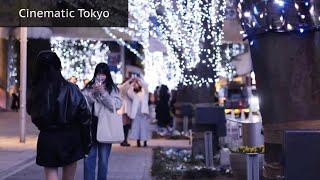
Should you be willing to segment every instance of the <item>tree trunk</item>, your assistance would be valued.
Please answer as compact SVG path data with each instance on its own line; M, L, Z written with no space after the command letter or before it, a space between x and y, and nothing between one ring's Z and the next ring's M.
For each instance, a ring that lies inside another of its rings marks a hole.
M266 152L265 157L264 176L275 180L277 175L283 175L282 167L284 154L282 149L283 139L283 133L285 129L320 129L320 123L320 50L319 52L320 45L319 41L320 36L320 32L309 32L304 34L296 34L292 33L280 34L275 34L269 33L256 39L254 45L250 47L252 56L254 69L256 73L257 87L259 96L264 127L265 147Z

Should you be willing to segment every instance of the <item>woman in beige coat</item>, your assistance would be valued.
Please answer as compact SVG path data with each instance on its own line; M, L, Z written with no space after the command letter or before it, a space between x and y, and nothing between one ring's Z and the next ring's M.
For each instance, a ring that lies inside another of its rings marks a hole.
M128 112L128 116L133 120L131 130L129 134L129 138L135 140L137 140L137 146L139 147L141 146L140 141L144 141L144 145L145 147L147 146L147 142L150 138L149 126L148 122L149 108L148 103L149 97L147 84L140 78L134 78L130 80L130 86L127 92L129 99L130 97L131 103L128 104L132 107L130 107Z

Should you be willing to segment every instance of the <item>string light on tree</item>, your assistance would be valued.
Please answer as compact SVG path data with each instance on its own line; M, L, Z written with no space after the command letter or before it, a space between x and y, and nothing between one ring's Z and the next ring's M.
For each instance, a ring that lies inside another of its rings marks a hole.
M116 40L119 45L124 46L127 48L139 58L142 60L144 60L143 54L142 56L137 50L133 48L121 38L120 38L116 36L107 28L103 28L106 33L114 39Z
M225 1L206 1L198 0L192 1L178 0L174 2L169 0L162 0L164 1L154 3L153 8L157 9L157 17L160 22L160 29L162 36L167 42L169 46L168 48L176 57L182 61L181 67L184 72L184 77L182 80L184 85L196 85L201 86L205 84L207 85L215 81L211 80L216 78L220 71L224 71L224 70L221 64L221 40L223 37L223 31L222 31L224 16L226 5ZM194 71L200 64L207 64L203 67L211 68L211 73L201 73ZM212 49L207 49L202 47L202 44L211 40ZM202 54L206 58L204 59L200 58ZM207 28L205 28L204 24L207 24Z
M108 62L108 55L110 51L108 46L100 41L89 40L75 39L52 38L50 39L52 51L56 52L60 58L62 63L62 75L68 80L71 76L77 77L78 81L78 85L82 87L83 79L91 79L93 76L95 67L98 63L103 62Z
M277 33L289 32L304 33L308 31L315 31L319 29L320 25L320 19L319 12L320 10L315 1L305 1L299 0L295 1L283 0L261 0L250 3L239 0L238 3L239 18L240 18L242 26L248 36L244 37L250 39L254 39L257 35L270 32ZM250 12L250 16L248 16L248 12ZM254 22L255 26L251 26Z
M186 0L178 0L174 2L168 0L164 0L160 2L139 0L135 1L129 0L129 28L105 28L106 33L117 40L119 44L123 45L139 57L144 59L146 74L151 73L152 69L157 69L157 67L146 67L152 64L153 58L159 55L152 55L148 48L150 46L149 41L150 37L158 38L167 48L167 56L173 66L182 74L173 78L178 80L186 85L201 85L213 83L215 78L222 74L227 76L233 73L231 65L223 63L221 55L222 51L220 47L223 36L223 31L222 31L224 15L226 5L225 1L220 1L216 0L210 1L196 0L191 2ZM120 31L130 35L132 39L137 40L144 48L144 55L139 54L136 50L127 45L124 40L118 37L110 31L110 29ZM154 15L156 15L161 26L155 26L150 22L149 17ZM195 71L198 66L206 67L210 72L205 75ZM211 47L209 48L203 46L204 43L210 41ZM141 13L141 9L144 9L145 13ZM207 28L203 25L207 23Z
M167 85L171 89L176 88L181 80L181 76L180 63L178 59L169 51L164 55L159 52L149 52L150 42L150 36L157 39L164 44L166 43L159 35L157 27L150 22L149 17L155 14L155 9L152 9L149 2L141 0L129 0L129 9L130 15L128 28L104 28L105 32L110 36L116 40L119 44L124 46L138 57L143 60L144 69L146 80L149 84L149 90L154 92L154 88L158 85L163 84ZM128 34L132 40L136 40L143 46L144 50L144 55L141 54L124 41L122 38L116 36L111 30L114 30ZM144 9L146 13L141 14L141 9ZM159 62L163 62L162 64Z
M148 60L149 61L143 61L145 68L146 76L144 77L145 79L149 84L149 89L150 91L154 91L157 85L163 84L167 85L169 89L175 89L180 81L181 77L181 71L179 71L179 64L172 62L171 58L163 53L164 52L154 52L147 55L146 56Z

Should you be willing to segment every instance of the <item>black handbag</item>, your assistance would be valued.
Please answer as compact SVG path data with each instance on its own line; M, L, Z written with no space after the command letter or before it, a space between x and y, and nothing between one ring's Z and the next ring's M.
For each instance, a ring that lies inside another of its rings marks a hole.
M94 115L94 103L92 106L92 113L89 126L81 125L81 132L82 136L83 144L84 151L86 155L89 154L90 149L92 148L93 144L98 142L96 137L97 131L98 117Z
M92 117L90 123L90 128L91 138L93 143L98 143L97 138L97 129L98 121L98 117L94 115L94 103L92 106Z
M81 131L82 141L83 149L85 154L89 154L89 152L92 146L91 130L90 126L83 125L79 125L81 126Z

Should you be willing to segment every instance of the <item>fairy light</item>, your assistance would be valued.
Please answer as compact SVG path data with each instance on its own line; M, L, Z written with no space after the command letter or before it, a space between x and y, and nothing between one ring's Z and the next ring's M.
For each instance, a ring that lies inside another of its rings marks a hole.
M236 73L235 67L231 64L232 59L237 56L244 53L245 52L245 48L244 44L240 43L233 43L227 42L222 45L223 52L222 55L222 66L225 68L222 68L226 71L221 71L220 75L229 79L232 79Z
M149 17L155 14L155 9L152 9L148 1L138 0L129 0L129 12L130 12L128 28L104 28L105 32L114 39L115 39L118 44L125 47L141 59L144 66L144 77L149 86L148 86L150 91L154 91L155 87L161 84L168 85L169 89L173 89L177 87L182 78L182 73L180 66L180 61L176 57L171 51L167 51L166 55L160 52L149 52L150 42L150 37L156 38L162 43L167 46L167 42L162 39L157 28L149 19ZM113 30L120 32L125 33L130 36L132 40L139 42L143 47L143 54L139 53L138 51L133 48L121 38L117 36L113 32ZM144 9L145 13L141 13L141 9Z
M244 15L244 17L248 17L247 18L251 17L251 16L250 12L245 12Z
M275 3L278 4L278 5L283 7L285 3L283 2L285 1L279 0L275 0Z
M181 66L184 73L182 81L183 85L196 85L200 86L212 83L211 79L216 78L220 71L226 72L221 64L221 40L223 37L223 31L222 31L226 2L217 0L205 3L201 0L189 1L185 4L185 0L178 0L174 2L170 0L162 0L164 1L154 3L152 8L157 8L162 12L156 16L160 22L160 28L159 28L163 38L167 41L167 49L179 59L182 61ZM205 68L209 68L212 73L206 75L193 72L200 65ZM213 48L204 48L203 43L209 41ZM204 23L208 24L210 30L204 27ZM201 59L201 57L205 57L205 59Z
M258 15L259 12L258 11L256 6L254 6L253 11L254 9L254 14L257 15Z
M280 21L283 21L284 19L282 15L280 18Z
M305 29L301 28L299 29L300 33L303 33L305 31L303 30Z
M18 76L18 70L17 65L19 61L18 60L19 55L18 54L17 48L18 48L16 44L14 43L13 39L10 39L8 43L9 51L12 53L8 53L8 83L7 90L9 93L10 88L12 85L16 85L18 82L19 77Z
M119 45L124 46L137 56L139 58L142 60L144 60L144 56L140 54L137 50L133 48L121 38L120 38L116 36L107 28L103 28L106 33L114 39L116 40Z
M148 82L149 86L148 86L150 91L154 91L157 85L163 84L167 85L169 89L175 89L179 83L180 81L181 71L179 71L179 67L177 67L177 63L173 62L169 56L165 56L162 52L155 52L151 53L148 53L147 58L148 56L149 61L142 61L145 66L145 70L146 74L144 78L146 82Z
M302 1L295 1L295 2L280 0L259 0L252 3L244 2L238 1L238 13L243 15L239 16L243 30L245 31L248 36L244 37L247 38L254 39L257 35L268 32L279 33L288 32L303 33L307 31L317 31L320 27L319 6L317 6L316 2ZM275 4L279 6L269 6L270 2ZM319 21L310 21L310 19L319 20ZM290 24L288 23L290 20Z
M94 73L94 69L97 64L101 62L108 62L108 55L110 51L108 46L100 41L89 40L75 39L67 39L55 37L50 39L51 46L52 50L59 56L62 63L62 75L67 79L73 76L77 77L78 81L78 85L82 87L83 80L92 78Z
M148 81L152 84L157 83L169 83L168 86L174 87L180 82L185 85L207 85L214 82L214 80L217 76L223 74L226 78L230 74L234 74L234 71L229 63L222 63L221 49L223 34L222 30L226 3L225 1L214 0L210 3L199 0L186 3L186 0L178 0L174 2L170 0L162 0L161 2L137 0L129 0L129 28L103 28L108 35L117 40L119 44L124 46L143 60L145 77L154 77ZM127 34L133 39L137 41L143 46L144 50L143 55L127 45L125 41L114 34L111 30L116 30ZM159 52L149 52L149 45L150 36L157 39L166 47L167 52L161 56ZM200 65L208 69L210 73L206 75L195 73L195 69ZM154 26L149 20L149 16L156 16L160 26ZM210 42L212 47L208 48L203 46L203 42ZM162 78L157 78L154 74L162 71ZM170 72L171 67L175 67L176 76ZM164 59L167 61L165 65L158 66ZM209 28L204 28L204 23L207 23ZM141 13L141 9L144 9L145 13ZM156 11L163 11L157 14Z

